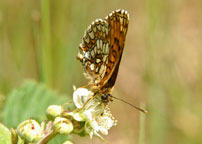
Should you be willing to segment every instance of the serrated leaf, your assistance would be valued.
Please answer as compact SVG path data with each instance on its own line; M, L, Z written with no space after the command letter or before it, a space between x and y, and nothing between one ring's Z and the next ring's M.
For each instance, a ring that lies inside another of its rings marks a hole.
M33 81L27 81L23 86L12 91L8 96L5 104L3 108L2 117L2 121L6 126L14 128L21 122L30 118L32 118L36 120L41 121L46 119L45 115L47 107L52 104L64 104L65 102L72 101L71 96L67 97L69 96L60 95L54 91L49 89L43 84L39 84Z

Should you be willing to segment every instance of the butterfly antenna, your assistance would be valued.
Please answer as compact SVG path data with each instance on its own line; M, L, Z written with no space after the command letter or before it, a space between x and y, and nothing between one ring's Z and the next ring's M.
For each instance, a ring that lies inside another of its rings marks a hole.
M148 113L148 111L140 108L124 100L120 98L115 97L111 95L112 98L116 99L125 103L140 111L146 113Z

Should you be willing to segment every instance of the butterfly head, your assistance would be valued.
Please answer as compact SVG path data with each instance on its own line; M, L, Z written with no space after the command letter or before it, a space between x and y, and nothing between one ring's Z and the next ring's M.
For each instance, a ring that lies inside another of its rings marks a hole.
M109 93L105 93L101 95L101 99L103 103L108 103L114 100L112 100L112 95Z

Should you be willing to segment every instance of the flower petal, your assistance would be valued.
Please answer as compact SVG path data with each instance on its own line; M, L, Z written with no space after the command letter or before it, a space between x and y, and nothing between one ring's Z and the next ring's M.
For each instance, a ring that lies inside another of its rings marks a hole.
M89 98L92 94L92 92L87 90L88 89L82 88L78 88L75 92L74 90L73 97L73 101L77 108L82 108L84 104Z

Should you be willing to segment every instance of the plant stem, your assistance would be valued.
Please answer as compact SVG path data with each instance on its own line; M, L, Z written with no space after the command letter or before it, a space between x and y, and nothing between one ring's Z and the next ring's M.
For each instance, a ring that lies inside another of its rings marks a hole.
M42 138L38 143L39 144L46 144L47 143L53 138L57 135L57 132L53 130L51 131L49 132L51 133L49 133Z
M42 64L42 81L44 81L48 86L52 86L52 57L51 46L50 29L50 1L48 0L41 0L41 5L42 27L42 58L41 56Z

